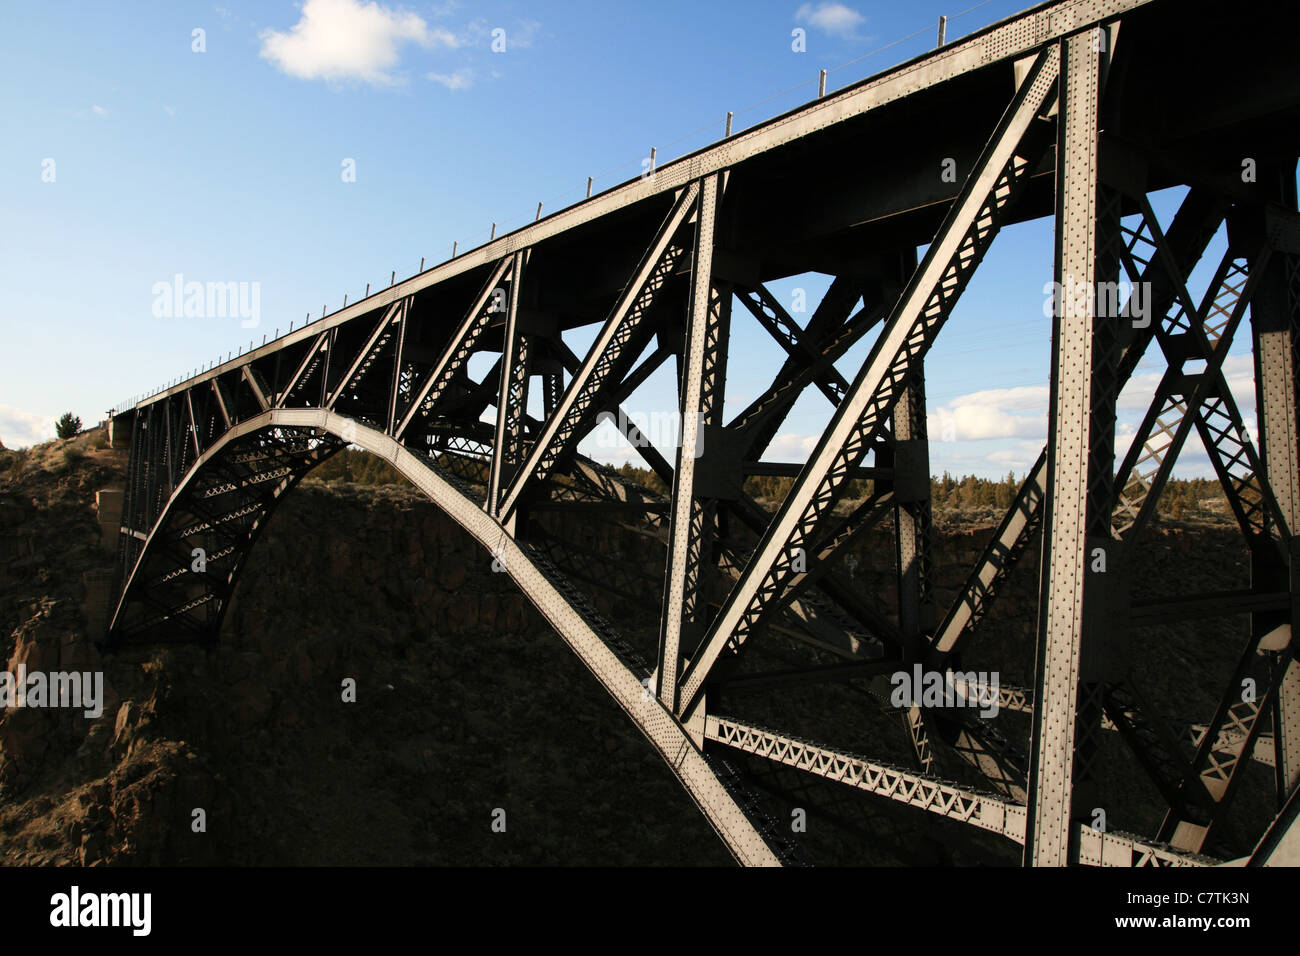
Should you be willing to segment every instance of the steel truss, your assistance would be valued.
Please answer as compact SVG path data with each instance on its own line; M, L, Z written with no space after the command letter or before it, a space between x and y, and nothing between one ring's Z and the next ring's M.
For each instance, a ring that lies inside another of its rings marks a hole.
M1197 166L1170 174L1163 153L1106 133L1107 87L1127 70L1121 38L1141 29L1146 0L1062 0L988 30L499 240L115 415L131 447L109 647L144 641L215 641L245 560L283 496L316 465L350 444L384 456L490 551L670 765L739 861L768 864L799 858L722 756L738 752L1004 837L1033 865L1204 865L1246 853L1267 828L1274 846L1282 820L1227 820L1251 759L1268 766L1280 810L1300 779L1300 684L1293 649L1300 486L1296 404L1300 245L1292 153L1271 160L1256 190L1232 188ZM931 514L925 359L1000 229L1052 211L1056 219L1056 280L1094 290L1082 305L1063 298L1054 312L1049 441L954 600L940 606ZM993 71L1013 80L966 143L970 168L946 193L757 251L743 239L750 208L768 184L754 170L794 145L815 155L825 131L870 127L876 109ZM1251 558L1249 588L1133 600L1136 548L1176 462L1193 434L1205 448ZM1041 568L1033 687L1001 687L995 719L956 704L892 703L889 675L915 667L954 674L977 649L993 608L1036 544ZM1174 718L1130 665L1130 644L1139 630L1169 621L1246 615L1249 630L1213 711ZM858 749L881 748L879 760L731 715L751 701L788 708L795 728L814 718L799 709L837 688L859 705ZM728 422L723 413L735 327L752 321L784 354L771 383ZM1131 827L1102 773L1120 740L1162 804L1163 821L1145 837L1094 824L1096 808ZM625 412L639 388L670 360L677 370L679 440L659 450ZM796 402L807 393L830 405L830 421L805 464L763 460ZM1116 401L1148 352L1166 363L1144 418L1122 455L1115 455ZM864 593L849 561L866 534L891 525L893 604ZM607 420L638 450L659 488L645 487L587 456L579 445ZM1223 371L1231 345L1249 332L1255 350L1259 445L1254 444ZM833 279L805 323L767 287L810 262ZM1146 291L1149 321L1095 291L1122 276ZM1191 187L1166 231L1147 195L1172 183ZM1200 301L1191 295L1193 271L1218 234L1227 242ZM775 507L751 497L747 478L781 474L792 486ZM872 343L856 374L842 360L855 344ZM595 329L590 347L576 355L566 332ZM632 540L660 564L614 549L609 541Z

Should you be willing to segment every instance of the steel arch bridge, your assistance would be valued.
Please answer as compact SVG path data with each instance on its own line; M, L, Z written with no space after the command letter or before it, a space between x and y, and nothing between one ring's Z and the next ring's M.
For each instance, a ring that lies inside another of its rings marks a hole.
M739 862L770 865L793 858L790 845L758 809L730 757L783 767L1004 837L1033 865L1194 866L1293 852L1300 758L1300 676L1294 657L1300 474L1296 418L1300 259L1295 172L1300 143L1300 67L1263 5L1137 0L1059 0L1034 8L543 218L111 414L111 429L131 442L115 607L105 644L216 640L242 566L279 502L315 465L350 444L385 458L476 539L528 597L661 754ZM1056 282L1087 294L1058 296L1053 314L1048 442L957 597L943 607L934 588L924 358L1002 227L1054 216ZM877 687L896 671L956 672L1017 566L1037 541L1041 555L1033 686L998 689L999 717L980 719L960 700L876 709L881 734L845 747L810 743L808 713L781 713L780 688ZM1134 547L1180 452L1194 433L1205 447L1250 556L1249 588L1133 601ZM1130 652L1152 623L1233 616L1244 622L1235 669L1221 678L1219 704L1188 724L1155 709ZM770 386L728 421L724 415L731 324L744 319L764 328L786 356ZM676 449L662 455L620 410L649 375L675 364L681 429ZM1099 805L1117 826L1132 818L1107 790L1104 766L1118 739L1164 810L1162 822L1141 835L1092 824ZM850 547L892 521L897 601L889 607L859 592L842 571ZM819 393L834 411L806 464L763 461L785 417L804 393ZM614 422L671 492L657 494L581 454L577 444L602 421ZM1166 364L1138 432L1116 453L1116 399L1145 354ZM610 523L661 549L655 575L562 533L565 524ZM1234 335L1253 341L1259 426L1253 442L1223 372ZM773 280L810 271L832 277L826 295L801 325L767 288ZM1230 826L1227 814L1253 763L1264 763L1275 818ZM785 475L793 487L772 512L745 493L749 475ZM593 589L628 597L643 612L612 622L593 608ZM1172 185L1186 190L1173 221L1159 223L1149 195ZM1145 290L1148 318L1103 294L1123 281ZM1220 236L1205 294L1192 296L1192 272ZM776 644L803 657L779 668L754 666ZM763 721L739 717L740 694L765 700ZM841 360L858 342L870 348L851 378ZM584 355L570 349L574 329L595 335ZM846 506L852 482L867 482L867 496Z

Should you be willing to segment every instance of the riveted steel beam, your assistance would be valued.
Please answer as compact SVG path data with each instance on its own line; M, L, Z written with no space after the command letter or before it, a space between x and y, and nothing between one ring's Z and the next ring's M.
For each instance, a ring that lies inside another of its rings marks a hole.
M942 325L998 229L999 219L1018 192L1031 161L1020 151L1033 122L1055 88L1058 54L1054 46L1041 53L995 132L990 144L921 264L801 476L783 504L748 569L735 588L685 675L681 698L685 711L694 706L712 666L728 643L742 643L785 577L791 573L853 468L876 443L909 376ZM1035 153L1042 147L1035 145L1024 151Z
M505 312L504 291L499 287L508 270L515 262L514 256L502 258L495 266L482 289L474 301L440 359L430 371L416 393L407 412L392 434L400 439L416 415L426 419L434 415L439 403L456 377L465 367L475 350L479 339L495 317Z
M671 245L672 239L690 211L695 207L700 184L693 183L683 190L592 346L582 368L571 382L556 413L548 422L527 460L506 492L499 514L508 518L528 481L544 481L564 454L570 451L582 434L581 428L594 413L602 389L628 359L625 347L683 254L681 247Z
M682 365L683 379L680 397L681 425L677 450L657 666L659 700L673 713L676 709L683 633L694 636L703 622L702 594L705 569L711 558L716 503L696 490L697 459L707 454L709 464L719 458L721 449L703 446L718 434L724 401L728 332L732 293L730 285L716 281L713 274L714 233L721 190L721 176L712 176L701 182L691 269L690 312Z
M500 501L503 473L517 465L522 450L529 370L529 351L530 337L519 328L519 296L525 252L515 252L511 266L500 375L495 440L488 484L487 511L496 518Z
M1058 297L1054 317L1042 578L1035 706L1032 735L1025 862L1034 865L1065 866L1072 854L1076 744L1079 736L1080 686L1086 677L1081 660L1090 622L1084 613L1089 565L1089 501L1096 470L1093 459L1094 367L1094 319L1090 291L1096 287L1100 57L1089 35L1080 34L1061 42L1061 88L1057 145L1056 280L1062 287L1089 290L1082 303L1070 295Z

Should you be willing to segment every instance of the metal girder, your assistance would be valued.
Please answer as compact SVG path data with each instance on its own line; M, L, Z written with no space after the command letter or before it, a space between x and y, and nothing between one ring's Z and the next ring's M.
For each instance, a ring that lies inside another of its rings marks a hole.
M436 365L431 369L415 395L407 412L392 434L400 439L414 417L430 418L455 378L465 367L476 348L478 340L491 322L494 316L504 310L503 295L497 292L507 270L514 264L514 257L505 257L498 262Z
M1253 751L1263 725L1261 720L1275 704L1279 685L1276 675L1267 671L1259 653L1260 635L1256 633L1249 639L1218 708L1202 735L1195 757L1179 785L1179 795L1203 789L1208 792L1213 802L1209 809L1194 814L1180 802L1171 807L1160 827L1157 838L1184 849L1200 851L1215 825L1222 821L1240 777L1238 772L1246 756ZM1293 647L1288 647L1279 655L1281 668L1285 669L1293 657Z
M722 449L711 446L719 431L724 401L729 324L732 294L730 285L713 279L714 227L721 195L721 175L702 181L696 216L696 230L691 267L690 312L683 357L683 385L680 396L681 426L677 449L657 666L657 694L669 712L676 712L683 635L696 636L703 622L701 602L705 565L712 561L716 501L697 492L697 461L703 454L705 467L720 461Z
M1293 791L1283 804L1275 820L1258 842L1253 852L1245 865L1251 867L1278 865L1294 865L1300 854L1297 844L1297 837L1300 833L1297 829L1296 821L1300 816L1300 788Z
M982 829L1019 843L1025 842L1026 826L1025 808L988 795L817 745L712 713L705 718L704 738L777 762ZM1214 861L1196 855L1178 852L1121 832L1099 832L1080 824L1075 826L1078 851L1075 862L1104 866L1204 866Z
M1297 210L1294 164L1285 164L1279 173L1278 205L1265 208L1262 227L1273 252L1261 278L1251 309L1260 450L1267 483L1275 498L1280 518L1293 533L1300 528L1300 420L1297 414L1300 353L1300 219ZM1276 784L1280 806L1300 788L1300 667L1294 664L1273 678L1278 682L1277 705L1272 716L1276 732ZM1282 580L1276 563L1255 558L1251 577L1289 587L1291 608L1253 619L1252 627L1263 631L1288 625L1293 634L1299 626L1294 580L1296 563L1293 557L1291 581Z
M776 435L782 422L806 387L833 368L833 364L869 331L887 317L894 301L882 292L874 304L850 316L854 305L861 296L859 282L843 277L836 277L809 322L804 339L809 348L817 350L817 359L810 363L792 356L779 369L768 389L745 408L727 427L747 460L760 457Z
M581 436L580 427L586 423L598 405L601 390L628 359L625 347L683 254L681 247L671 245L672 238L698 199L699 183L693 183L683 190L593 345L583 366L566 390L559 408L540 435L532 452L506 492L499 514L506 518L513 511L526 483L545 480L563 455L573 447Z
M999 710L1032 714L1032 694L1024 688L1001 685L999 689ZM1179 740L1195 749L1204 741L1208 729L1206 724L1190 722L1184 718L1166 716L1162 719L1165 725L1176 728ZM1273 734L1260 733L1251 759L1268 766L1274 766L1273 751ZM1225 727L1220 730L1216 748L1226 747L1245 736L1237 729ZM1103 719L1102 728L1108 731L1119 731L1119 726L1108 716ZM1120 701L1121 705L1132 707L1131 703Z
M1079 746L1080 687L1086 677L1081 660L1090 622L1084 613L1091 527L1087 507L1097 473L1092 456L1095 447L1091 427L1096 403L1093 382L1094 319L1091 299L1080 305L1071 296L1060 296L1053 320L1053 348L1039 632L1025 851L1026 864L1064 866L1070 862L1076 750ZM1088 35L1080 34L1062 41L1057 156L1056 280L1064 288L1096 289L1097 174L1100 84L1100 57Z
M864 628L856 627L842 615L835 612L826 604L806 595L801 598L791 591L783 597L783 608L796 624L797 630L782 628L777 621L769 619L766 626L802 642L828 651L843 658L852 660L880 656L880 643L874 633L868 634ZM741 553L724 543L721 550L719 569L736 581L740 580L751 556ZM893 634L892 629L882 614L878 633Z
M387 408L383 423L385 432L391 433L397 424L398 408L404 380L407 389L411 389L412 383L409 379L414 376L404 375L403 362L408 327L413 300L407 299L404 303L399 315L393 350L393 372L391 378Z
M739 299L772 337L790 356L801 364L816 362L820 355L807 343L804 331L764 286L759 285L753 288L736 290ZM830 367L816 374L813 381L831 403L833 407L838 405L848 390L848 384L834 367Z
M499 392L497 403L496 429L486 503L488 513L497 516L500 501L503 473L518 464L523 444L524 420L526 414L529 367L529 336L521 331L519 325L519 296L525 252L519 250L513 257L505 321Z
M307 352L279 395L276 403L277 407L284 407L289 398L301 386L305 386L310 380L316 369L320 367L325 349L328 345L328 332L320 332L311 343Z
M1289 611L1291 603L1290 591L1257 592L1250 589L1229 591L1205 592L1174 598L1152 599L1133 602L1130 608L1129 619L1131 626L1152 626L1186 620L1194 620L1248 613Z
M1019 487L1017 495L966 582L936 630L928 662L930 669L941 670L966 637L973 633L990 609L1003 584L1019 560L1033 535L1041 525L1046 473L1046 454L1044 450Z
M1241 457L1248 461L1253 452L1239 446L1240 423L1221 369L1234 335L1248 305L1258 272L1230 247L1223 257L1200 309L1194 307L1169 248L1148 205L1142 200L1144 229L1149 231L1154 254L1163 258L1177 308L1155 326L1156 336L1169 364L1118 473L1112 528L1117 539L1134 538L1153 515L1157 499L1192 428L1218 437L1205 445L1217 467L1225 469L1224 443L1235 442L1232 458ZM1268 506L1252 473L1239 488L1224 486L1245 528L1251 526L1251 516ZM1135 281L1139 276L1131 255L1125 254L1126 264ZM1199 362L1200 371L1186 371L1189 362Z
M796 570L783 581L778 592L767 602L757 623L766 624L780 611L793 607L815 585L824 591L829 599L844 608L848 615L862 622L871 635L901 648L905 643L901 632L883 614L874 611L863 601L845 600L853 591L837 583L832 576L832 569L838 558L853 544L893 511L895 502L893 489L881 489L871 495L808 548L805 555L807 571ZM738 655L745 647L745 641L728 642L726 650ZM848 632L847 622L839 622L842 629ZM736 570L743 575L743 567Z
M661 754L739 861L751 865L772 865L780 861L738 805L734 796L676 721L655 700L645 700L640 676L628 668L612 648L619 643L617 635L593 630L594 615L580 614L574 597L561 591L543 569L544 565L510 537L501 538L499 525L428 466L427 462L379 430L355 423L325 409L276 409L231 428L195 471L246 438L253 438L272 427L296 429L325 438L348 430L351 441L391 462L486 549L497 548L510 575ZM209 591L180 606L161 605L158 616L193 630L193 623L183 617L195 608L211 604L225 605L225 592ZM337 438L328 438L334 448L341 445ZM260 525L249 533L257 535Z
M185 392L185 398L190 434L194 451L195 459L203 453L200 444L199 429L197 425L193 404L192 391Z
M254 370L251 364L242 367L241 371L243 379L248 385L262 411L267 411L270 407L270 403L261 384L257 380Z
M1024 826L1023 808L937 780L924 777L898 768L856 757L722 716L710 714L705 717L704 738L873 793L1019 841L1023 840Z
M226 428L229 429L233 422L224 396L222 392L222 387L219 379L215 378L211 380L212 389L220 412Z
M1272 552L1283 564L1288 563L1288 548L1291 536L1265 478L1259 458L1248 436L1241 416L1227 384L1221 380L1214 384L1215 390L1197 412L1196 427L1228 501L1249 546L1255 551Z
M929 446L926 416L924 362L919 360L894 409L892 454L894 514L894 533L896 549L899 625L902 637L905 663L920 661L929 642L935 623L934 566L931 542L931 515ZM934 773L935 753L930 744L927 720L920 705L912 704L904 715L915 764L926 774ZM915 268L914 253L910 265Z
M329 455L341 445L321 441L305 450L271 431L265 439L282 450L281 465L268 458L266 468L250 471L248 459L240 463L246 471L236 474L226 456L240 449L228 442L226 435L198 458L150 523L150 532L133 561L124 568L125 581L109 627L108 643L129 642L163 624L183 626L207 642L214 640L243 559L260 534L275 503L307 472L322 460L321 448ZM202 573L174 574L176 556L189 554L193 538L203 542L205 551L217 561L232 558L223 575L214 567ZM211 511L207 503L228 495L233 501ZM157 613L131 616L133 605L151 608ZM214 487L207 477L214 474L228 476L207 495ZM189 613L202 607L205 618L193 621ZM215 548L202 536L222 541Z
M1028 78L1021 86L979 163L886 325L876 345L769 530L684 677L681 712L693 708L709 671L728 642L743 644L749 627L762 613L765 602L773 596L834 501L848 474L877 440L908 377L936 335L998 229L999 217L1015 197L1031 164L1018 150L1028 130L1055 87L1058 57L1055 46L1039 54Z
M1148 301L1155 316L1164 316L1171 307L1179 310L1170 324L1187 326L1181 301L1186 301L1182 276L1191 269L1223 217L1223 205L1205 192L1194 190L1183 201L1168 236L1162 236L1146 201L1139 199L1144 218L1136 229L1121 228L1127 237L1120 255L1133 278L1149 288ZM1041 523L1046 465L1046 451L1031 470L981 558L937 630L929 658L931 668L940 670L983 619ZM1116 347L1122 351L1114 393L1118 393L1133 373L1146 344L1165 323L1151 323L1149 314L1147 323L1120 323ZM1142 751L1144 747L1162 739L1158 734L1140 729L1124 737L1148 772L1159 766L1173 766L1168 757ZM1127 704L1124 708L1138 729L1161 724L1159 718L1147 718ZM1117 535L1132 527L1134 522L1120 523L1127 504L1121 494L1114 518ZM1121 490L1131 483L1123 477L1132 470L1132 453L1117 475L1114 487ZM1162 792L1170 792L1169 780L1155 780ZM1127 317L1132 313L1128 303L1117 314ZM1122 705L1107 701L1106 708L1113 709ZM1221 332L1226 323L1221 322L1215 328ZM1135 262L1142 266L1139 277Z
M941 670L948 656L955 652L986 615L1006 579L1041 524L1046 472L1046 449L1023 483L982 557L936 631L930 666ZM1224 204L1204 191L1193 188L1183 202L1165 238L1169 248L1169 257L1149 254L1140 279L1151 291L1152 314L1161 317L1177 303L1174 287L1192 269L1223 217ZM1122 389L1135 370L1147 344L1155 335L1155 322L1140 329L1136 323L1123 323L1119 329L1123 352L1116 389ZM1133 247L1149 220L1145 218L1142 226L1132 232L1128 258L1143 261ZM1113 486L1122 490L1127 484L1122 471ZM1173 276L1167 273L1168 264L1175 270ZM1131 312L1127 304L1121 314Z
M653 472L671 489L674 482L675 469L662 456L619 403L634 390L636 386L653 372L671 354L659 348L653 353L616 388L612 387L600 400L603 407L596 417L610 423L637 452ZM560 341L555 348L565 366L575 375L580 371L582 362Z
M341 378L324 403L325 407L332 409L346 391L354 391L362 378L374 363L394 336L393 325L399 322L409 305L409 300L403 300L394 303L387 308L377 322L371 334L357 353Z

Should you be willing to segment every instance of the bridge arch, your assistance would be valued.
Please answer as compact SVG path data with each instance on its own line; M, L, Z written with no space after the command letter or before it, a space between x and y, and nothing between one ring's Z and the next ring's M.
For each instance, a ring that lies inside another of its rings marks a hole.
M322 409L274 409L234 425L193 464L168 499L128 575L110 626L108 644L111 648L133 629L148 626L156 635L159 615L148 621L135 615L156 601L158 564L175 564L175 539L194 527L194 499L213 479L224 480L220 464L229 459L231 450L244 448L249 440L276 434L287 457L297 452L296 461L269 468L271 486L227 565L220 566L203 603L219 602L207 624L218 630L243 561L265 528L276 506L312 467L351 443L389 462L493 557L664 759L739 862L748 865L775 865L778 859L690 735L656 697L645 692L644 675L625 662L596 631L596 627L550 579L530 552L521 547L507 530L422 458L384 433L338 413ZM209 577L186 568L175 568L175 579ZM194 610L182 604L173 614ZM215 629L207 637L215 641Z

